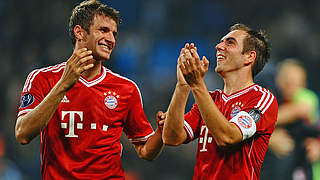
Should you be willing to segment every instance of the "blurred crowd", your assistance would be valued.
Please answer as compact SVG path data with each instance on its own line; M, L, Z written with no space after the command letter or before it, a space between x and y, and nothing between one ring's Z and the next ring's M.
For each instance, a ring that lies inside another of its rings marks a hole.
M277 95L280 107L286 103L301 104L298 109L302 111L297 121L293 120L286 124L279 121L266 158L266 162L263 166L262 176L270 177L267 168L272 166L272 162L281 161L295 157L302 157L301 164L291 167L293 161L288 160L286 165L280 167L283 173L288 171L289 179L302 180L309 177L309 170L320 168L318 154L312 150L318 147L317 134L312 134L301 138L292 126L299 122L298 127L311 127L312 132L318 133L315 127L319 126L318 105L312 101L318 101L320 86L319 80L320 51L316 48L320 47L320 16L318 12L320 8L320 1L314 0L286 0L280 1L244 0L240 1L232 0L227 1L205 0L134 0L101 0L120 11L123 21L118 30L119 34L116 46L110 60L105 66L118 73L135 81L140 88L143 97L145 113L152 125L156 128L155 115L158 110L166 110L172 95L176 79L176 60L180 50L186 42L194 42L198 48L200 55L206 55L210 60L210 65L206 80L210 90L222 87L223 83L213 70L215 66L215 46L230 25L238 22L247 24L253 27L266 29L270 37L272 45L271 61L257 78L256 82L269 89ZM33 69L55 64L66 60L72 52L72 45L68 35L68 23L71 11L74 6L80 0L67 0L43 1L39 0L27 1L12 0L10 1L0 0L0 21L2 32L0 36L0 47L1 51L0 62L0 79L3 84L0 90L1 109L0 114L0 179L40 179L40 143L38 138L30 144L23 146L17 143L14 136L14 128L21 91L27 74ZM124 146L123 157L123 164L128 176L127 180L158 180L162 179L177 180L192 179L197 144L193 143L176 148L166 147L160 156L152 163L146 162L138 158L133 148L126 138L121 138ZM299 81L293 79L299 70L292 71L294 75L285 77L281 72L290 70L279 68L287 57L294 57L299 64L303 64L305 79L296 92L288 92L290 97L286 97L285 90L292 90L289 85L281 87L285 82L285 78L289 83ZM192 97L186 108L191 108L193 102ZM300 93L301 88L306 91ZM285 137L280 140L276 137ZM281 75L283 81L279 80ZM320 177L312 174L316 178Z

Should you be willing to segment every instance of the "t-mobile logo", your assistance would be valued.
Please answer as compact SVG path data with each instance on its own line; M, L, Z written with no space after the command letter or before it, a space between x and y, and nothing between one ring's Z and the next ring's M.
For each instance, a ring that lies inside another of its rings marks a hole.
M60 111L62 112L61 117L62 115L62 121L67 117L69 117L69 122L62 122L61 123L61 128L64 129L69 129L69 133L64 136L67 137L78 137L77 133L76 135L75 133L75 129L83 129L83 112L81 111ZM85 127L94 130L99 129L97 128L100 127L100 130L105 131L109 130L108 129L108 126L103 124L102 126L99 126L96 123L92 122L89 127ZM75 122L75 120L80 118L80 122Z
M207 151L206 147L207 143L212 143L212 137L208 137L208 132L209 132L208 128L204 125L201 127L200 136L202 136L204 130L204 136L199 138L199 142L200 144L203 143L203 146L201 150L200 148L200 152L204 152Z
M79 111L62 111L62 121L64 120L65 116L65 115L69 114L69 133L64 137L77 137L79 136L75 134L74 130L77 129L82 129L83 127L83 123L80 123L83 121L83 112ZM80 121L82 121L78 123L76 123L76 128L75 126L75 117L76 115L80 117ZM61 128L63 129L67 129L67 123L61 123Z

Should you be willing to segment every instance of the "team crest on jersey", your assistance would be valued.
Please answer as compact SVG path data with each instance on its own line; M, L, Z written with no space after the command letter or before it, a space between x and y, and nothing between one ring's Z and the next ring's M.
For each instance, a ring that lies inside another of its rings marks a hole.
M21 106L20 104L21 108L24 108L30 105L34 102L34 96L28 93L24 94L21 98Z
M117 107L118 103L118 101L119 95L118 95L114 92L109 91L108 93L104 93L105 96L106 94L105 100L104 98L104 103L107 108L111 109L115 109Z
M238 117L238 121L241 126L245 128L250 128L252 126L252 122L251 118L245 115L242 115Z
M237 102L233 104L232 107L233 108L230 114L231 118L232 118L238 114L241 110L241 107L245 106L240 102Z

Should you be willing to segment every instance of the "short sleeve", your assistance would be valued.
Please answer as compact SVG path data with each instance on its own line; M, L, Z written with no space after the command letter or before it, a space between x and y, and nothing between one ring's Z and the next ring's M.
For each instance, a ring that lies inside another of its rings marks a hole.
M201 116L200 112L196 103L195 103L190 111L186 114L185 113L184 120L185 118L184 124L184 128L187 133L188 137L188 142L189 142L197 138L198 138L200 129L201 117Z
M46 89L45 85L47 80L42 75L40 70L33 70L28 76L25 82L23 89L21 93L20 103L19 108L18 117L27 113L33 110L37 105L41 103L45 96Z
M127 118L125 121L124 130L125 133L130 142L134 143L143 142L147 141L147 140L150 136L154 134L154 132L151 126L144 113L143 108L141 95L139 90L137 86L135 84L134 88L130 102L129 106L129 110Z

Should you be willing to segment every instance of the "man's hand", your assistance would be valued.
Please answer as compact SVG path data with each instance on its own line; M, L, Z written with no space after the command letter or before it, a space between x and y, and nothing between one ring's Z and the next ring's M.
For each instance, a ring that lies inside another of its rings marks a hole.
M163 111L158 111L156 117L157 125L159 130L161 130L161 132L162 132L164 124L165 119L166 117L166 113L161 112Z
M93 67L94 65L92 64L93 60L92 52L91 50L87 50L87 48L83 48L74 52L67 62L62 76L59 82L61 83L64 90L67 91L73 87L77 82L81 74L85 71Z
M180 87L185 87L190 88L184 77L183 72L182 74L180 66L182 66L182 61L186 61L184 60L185 58L185 51L188 50L189 50L190 46L188 43L186 43L184 48L181 49L180 54L178 59L177 68L177 81L178 79L177 85L182 86Z
M306 155L308 160L312 163L319 161L320 161L320 141L318 139L314 138L307 138L304 143L306 150Z
M281 128L276 128L273 133L270 139L269 144L270 149L271 149L276 156L280 158L288 156L294 149L295 147L295 142L285 129Z
M186 48L182 49L182 51L181 56L180 56L178 65L183 75L185 80L190 87L194 87L198 84L200 84L208 70L209 62L208 60L204 55L201 61L199 56L197 52L197 48L195 47L193 43L191 43L191 45Z

